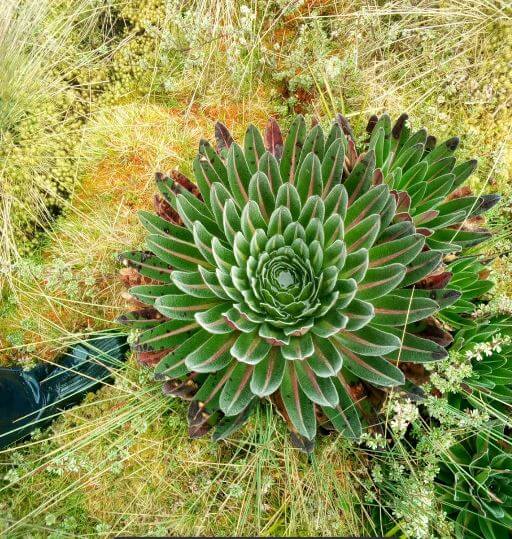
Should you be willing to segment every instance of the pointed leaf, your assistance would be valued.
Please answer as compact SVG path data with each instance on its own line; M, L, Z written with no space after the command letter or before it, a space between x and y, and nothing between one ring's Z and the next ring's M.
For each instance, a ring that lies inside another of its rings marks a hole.
M221 409L226 416L235 416L241 413L250 403L254 396L251 391L250 387L250 383L254 367L253 365L248 365L240 362L231 373L222 390L219 403Z
M304 118L302 115L298 115L292 124L288 135L284 144L280 167L281 177L284 182L289 182L292 186L295 182L301 150L303 146L306 133L306 126Z
M400 339L391 333L386 332L369 325L367 325L361 329L353 331L342 330L332 338L335 342L340 344L357 354L361 354L367 356L382 356L400 347Z
M215 372L220 370L227 366L230 362L235 361L230 354L230 349L233 343L236 338L236 334L217 334L212 336L201 344L187 356L185 361L187 366L190 371L205 373L210 372Z
M358 412L352 400L348 391L340 381L336 377L333 381L338 394L339 404L335 407L322 407L323 411L335 428L342 434L352 439L357 439L361 436L362 430Z
M314 405L300 388L294 367L291 362L286 362L286 366L280 392L283 403L293 426L297 429L298 433L310 440L314 439L316 432L316 419Z
M250 199L256 202L264 219L268 222L275 207L275 198L272 191L272 188L266 175L262 172L257 172L251 178L249 186L249 195Z
M254 368L250 385L251 391L256 395L261 398L268 396L275 392L281 384L284 372L286 362L282 358L278 347L272 347L267 355Z
M318 378L306 361L299 361L294 364L299 384L302 390L310 400L322 406L328 406L335 407L338 403L338 395L333 383L330 378Z
M322 161L322 183L323 181L322 197L326 198L329 193L334 186L341 183L342 179L345 154L345 149L341 139L335 139L328 148Z
M256 330L250 333L242 333L235 342L231 349L231 354L241 362L254 365L263 360L268 354L271 348L270 344L261 338Z
M247 129L244 140L244 151L250 172L253 174L258 170L260 160L265 152L264 142L260 132L254 125L250 124Z
M358 287L358 291L357 295L358 299L369 300L385 295L398 286L402 281L406 272L405 266L398 264L393 264L380 268L374 268L368 269L364 278L360 283Z
M248 190L251 174L242 150L238 144L233 143L230 148L228 154L228 162L227 166L230 189L234 199L241 207L248 201Z

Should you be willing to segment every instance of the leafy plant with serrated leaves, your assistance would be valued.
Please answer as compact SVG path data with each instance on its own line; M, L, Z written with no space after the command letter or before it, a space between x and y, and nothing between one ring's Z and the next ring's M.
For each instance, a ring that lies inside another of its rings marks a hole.
M146 252L124 252L119 258L147 282L131 288L130 293L141 308L121 317L120 322L143 330L134 347L140 358L156 364L156 378L165 380L164 391L191 400L189 415L191 435L201 435L215 425L214 439L223 439L243 424L260 398L269 398L288 423L297 446L310 450L319 423L355 439L361 434L361 419L373 417L376 402L388 389L405 384L404 364L432 362L447 356L442 344L452 339L435 316L461 298L461 291L444 289L449 279L434 278L445 271L443 257L488 238L486 230L466 230L468 222L492 204L495 198L452 195L474 169L474 161L455 166L455 138L437 146L424 130L412 133L404 115L392 128L387 114L369 124L370 139L359 150L346 118L338 115L326 136L318 123L308 130L302 116L295 117L285 141L277 123L271 119L263 135L251 124L240 147L223 124L216 124L217 150L203 139L193 166L197 186L177 171L156 177L160 194L155 200L157 215L141 211L140 219L149 232Z
M503 427L496 426L492 428L488 427L480 432L452 446L445 455L437 479L437 488L444 508L455 522L455 534L458 539L482 537L493 539L507 538L512 527L512 454L510 445L503 438Z

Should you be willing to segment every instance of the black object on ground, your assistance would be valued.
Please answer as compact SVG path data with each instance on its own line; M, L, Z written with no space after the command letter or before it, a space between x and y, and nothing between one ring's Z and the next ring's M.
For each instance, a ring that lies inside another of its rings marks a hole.
M87 393L98 389L112 377L113 370L119 368L125 359L129 348L125 334L108 332L94 334L82 342L71 347L53 361L56 365L46 363L40 364L30 370L24 370L20 368L0 368L0 449L26 437L36 429L44 427L57 417L60 411L79 403Z

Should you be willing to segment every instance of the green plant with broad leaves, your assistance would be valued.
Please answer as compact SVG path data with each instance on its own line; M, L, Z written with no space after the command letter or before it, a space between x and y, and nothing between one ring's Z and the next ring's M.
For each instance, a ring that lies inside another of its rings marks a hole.
M296 116L285 140L276 121L271 119L263 135L252 124L247 130L242 148L223 124L216 123L217 149L202 139L194 165L196 185L176 171L156 178L160 193L155 200L156 213L140 212L141 222L148 229L147 252L124 252L119 258L148 282L131 288L130 295L142 305L120 318L120 322L142 331L133 347L140 357L158 360L155 372L167 393L191 400L189 415L191 435L202 435L215 425L214 439L223 439L243 424L260 398L269 398L290 427L295 444L309 450L319 424L357 439L361 432L361 419L370 419L388 389L405 384L408 363L428 363L443 358L451 338L436 316L462 297L460 290L447 288L451 274L446 270L444 258L485 240L490 234L474 223L497 199L491 196L475 197L458 189L475 168L475 160L457 164L453 154L459 142L455 137L439 145L424 129L412 132L405 114L392 126L388 115L370 118L367 141L358 145L347 120L339 114L326 135L318 123L308 130L303 116Z
M450 394L450 403L462 410L470 407L481 408L500 412L505 416L510 416L512 409L512 321L507 317L498 317L493 319L481 321L473 327L465 328L457 333L452 349L460 354L471 363L471 374L465 381L459 393Z
M503 428L495 427L493 430L492 425L481 432L452 446L443 459L438 477L437 487L443 506L455 521L455 533L457 538L465 538L474 537L490 539L507 539L512 528L512 455L510 446L504 441Z

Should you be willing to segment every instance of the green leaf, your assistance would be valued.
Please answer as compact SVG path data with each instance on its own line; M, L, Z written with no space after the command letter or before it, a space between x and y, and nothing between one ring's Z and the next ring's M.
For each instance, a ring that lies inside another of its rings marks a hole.
M335 309L331 309L322 317L316 319L311 331L316 335L323 338L327 338L338 332L338 331L346 326L347 318Z
M250 333L241 333L231 349L231 354L241 362L253 365L257 364L265 358L271 349L271 345L259 336L257 330Z
M291 362L286 362L286 366L280 390L282 400L289 417L292 424L297 430L299 434L310 440L314 439L316 432L316 419L314 405L300 388L294 366Z
M224 226L224 209L227 201L232 200L230 192L226 188L225 186L219 183L214 183L211 188L209 200L211 209L216 222L220 230L222 230Z
M278 191L279 187L282 185L282 181L278 163L276 158L270 152L265 152L262 156L259 163L258 170L264 173L267 177L272 187L272 190L275 195Z
M326 140L325 149L329 149L336 140L339 138L344 148L346 149L347 142L344 134L338 122L337 121L333 121L328 135Z
M447 157L441 159L430 165L425 178L427 182L431 181L439 176L452 172L456 161L455 157Z
M285 345L281 347L281 352L284 358L290 360L296 360L294 359L302 360L307 358L311 356L314 352L313 342L310 334L306 333L305 335L298 337L291 337L289 344Z
M241 219L235 204L235 203L232 199L227 200L224 208L223 217L223 227L227 241L233 246L235 238L236 232L240 231L241 225Z
M217 296L209 287L205 282L200 272L198 271L188 271L184 272L175 270L172 274L172 282L178 289L186 294L197 297L206 298L213 298Z
M301 166L309 154L312 153L318 157L320 161L323 159L324 149L324 135L321 126L317 123L310 131L306 137L301 151L299 160L297 170L300 170Z
M337 291L339 294L336 304L336 308L339 310L347 306L352 301L357 292L357 282L353 279L339 279L337 283Z
M266 230L267 226L266 222L262 215L258 205L254 200L250 200L243 209L241 219L241 225L242 231L246 239L250 239L257 229L261 229Z
M305 226L308 224L311 219L318 219L323 222L325 214L325 209L323 200L317 195L312 195L314 196L309 197L305 204L304 204L299 217L298 222Z
M362 430L358 412L346 388L348 385L340 374L340 379L336 378L333 381L338 394L338 398L339 402L337 406L333 407L322 407L323 411L331 423L340 433L349 438L358 440L361 436ZM339 381L343 379L343 383Z
M131 311L120 316L116 319L116 323L128 326L129 328L144 329L152 328L161 323L166 319L160 313L151 307L147 307L136 311Z
M344 224L342 218L337 214L333 214L325 221L324 226L325 244L326 248L337 240L343 240L344 236Z
M390 168L390 172L397 169L397 168L401 168L404 175L413 167L419 162L423 154L424 150L424 143L418 143L408 147L404 147L400 150L392 164ZM403 185L402 181L400 185Z
M377 240L378 244L384 243L389 241L393 241L400 238L408 236L415 233L416 229L414 225L411 221L400 221L393 224L382 230Z
M340 278L345 279L353 278L356 282L360 282L364 277L368 268L369 260L368 250L366 248L362 248L347 255L344 266L340 274Z
M454 188L456 188L466 181L466 179L473 173L477 166L477 161L473 159L460 164L454 167L453 172L455 175Z
M265 151L264 141L260 132L254 125L250 124L247 129L244 140L244 151L248 167L252 175L258 170L260 161Z
M209 268L215 267L216 261L213 252L212 244L214 237L204 226L201 222L198 221L193 224L193 234L195 246L202 256L207 262L207 264L203 264L204 267Z
M286 207L280 206L274 210L270 218L268 226L268 236L270 237L283 234L286 228L293 220L290 210Z
M152 284L146 285L139 285L130 288L129 293L138 300L148 305L154 305L156 300L161 296L167 294L178 293L179 291L175 285L171 284L164 284L160 285Z
M251 391L256 395L261 398L268 396L275 392L281 384L283 377L286 363L280 354L279 347L273 346L268 353L257 365L255 365L250 385Z
M430 164L435 162L443 158L450 156L455 151L459 144L459 137L453 137L437 145L437 146L423 159Z
M220 283L215 272L213 271L209 271L199 265L198 269L201 276L204 282L212 293L218 298L227 300L231 299L231 296L227 295Z
M341 139L337 138L328 148L322 161L322 180L323 184L322 197L325 199L335 185L340 184L342 180L344 160L345 158L345 149Z
M192 236L189 230L185 227L176 225L164 219L153 213L145 211L139 211L138 215L141 222L148 232L160 235L168 235L172 237L177 237L184 241L192 242Z
M295 178L297 170L301 151L304 144L304 140L306 135L306 126L304 118L302 115L297 115L291 126L289 133L284 143L283 152L280 164L280 169L281 177L285 182L289 181L292 186L295 182Z
M369 216L380 212L385 206L390 195L388 186L383 184L370 189L350 205L347 212L345 222L347 226L347 231L351 230L356 225Z
M416 259L416 258L422 250L425 243L425 236L419 234L415 234L408 237L402 238L384 243L373 247L369 250L369 268L380 267L392 263L398 263L406 265Z
M308 364L317 376L324 378L335 376L340 370L342 366L342 357L336 347L326 338L319 338L313 337L314 349L314 354L306 360Z
M189 370L203 373L219 371L228 365L232 361L236 361L231 357L230 349L237 336L233 334L217 334L212 336L201 344L186 357L186 364Z
M440 264L442 260L442 253L435 251L426 251L419 254L409 266L407 266L405 277L400 284L403 287L416 283L434 271Z
M353 203L358 197L365 193L371 184L372 179L375 168L375 154L373 150L369 150L365 155L355 166L345 181L344 184L349 196L349 204Z
M307 362L299 361L294 364L299 384L306 396L314 402L322 406L328 406L335 407L338 403L338 394L331 379L318 377L316 375Z
M206 311L194 314L196 321L206 330L211 334L221 334L230 333L234 330L229 324L223 314L231 305L228 303L220 303L211 308Z
M253 399L244 409L242 412L237 415L223 417L216 426L212 437L213 441L218 441L226 439L243 426L253 411L256 403L256 399Z
M348 253L351 253L362 248L370 248L376 240L380 230L380 215L374 214L367 217L349 231L345 232L345 241Z
M416 216L425 211L431 210L431 209L436 207L439 203L443 202L444 198L451 192L454 180L454 174L448 173L449 174L444 174L437 177L428 184L426 192L421 205L415 208L415 212Z
M340 310L340 313L347 318L347 322L345 328L348 331L354 331L362 328L368 324L373 318L375 314L373 305L370 303L356 299L353 299L348 306Z
M347 210L348 200L348 195L344 185L338 184L333 187L329 193L324 199L325 213L325 217L327 218L333 214L336 213L340 215L342 219L345 219L346 214Z
M236 361L232 361L228 367L211 374L206 375L204 380L192 400L197 401L199 409L207 411L210 414L215 414L219 409L219 403L220 393L226 380L234 369L236 365Z
M215 150L210 144L209 142L202 138L199 145L199 151L200 155L206 159L211 167L215 172L217 179L212 181L219 181L227 186L227 177L228 175L226 167L221 159ZM202 159L201 161L202 165L204 162Z
M291 214L293 219L298 219L301 211L301 203L299 194L294 186L288 183L284 183L279 189L276 196L276 207L282 206L288 208Z
M424 181L428 170L428 164L424 161L420 161L403 173L399 183L396 187L401 190L407 189L407 187L415 185Z
M387 359L398 362L425 363L439 360L444 358L448 355L446 351L443 347L431 340L423 338L407 332L404 333L403 328L386 328L387 331L392 333L401 339L402 343L400 348L391 352L386 355Z
M223 290L229 297L231 299L235 301L242 301L243 297L239 290L234 286L231 276L226 272L219 268L217 268L215 273L219 283Z
M169 283L171 280L171 275L173 271L173 267L159 258L159 257L148 251L127 251L118 255L118 259L126 266L136 269L141 275L148 277L157 281Z
M193 320L196 313L210 309L219 303L217 299L207 298L200 298L191 296L184 294L169 294L158 298L155 302L155 308L164 315L172 319L189 320Z
M236 260L232 250L225 247L224 246L217 237L214 237L212 241L212 250L215 261L217 268L225 272L229 273L232 267L236 265Z
M441 230L436 230L432 236L428 238L429 241L440 242L454 245L455 246L470 247L478 244L488 239L491 235L488 231L480 232L475 232L458 229L439 229Z
M268 222L275 207L275 200L270 183L266 175L262 172L257 172L251 178L249 186L249 195L250 199L256 202L265 221Z
M209 208L195 197L191 196L187 197L181 194L176 197L176 204L179 215L189 230L192 230L193 225L196 221L200 221L212 234L221 234L221 231L215 222Z
M368 269L364 278L359 285L357 295L358 299L369 300L380 297L388 293L399 285L402 281L405 275L406 269L402 264L392 264L381 268L374 268Z
M177 347L161 359L155 369L155 379L176 378L186 375L189 370L185 363L186 357L196 349L198 345L198 343L204 341L208 336L208 332L201 330L195 332Z
M250 383L254 367L253 365L249 365L239 362L228 378L222 390L220 397L219 405L224 414L229 417L239 415L249 404L254 396L250 389Z
M344 362L344 366L354 375L364 380L376 385L386 387L394 387L405 383L405 377L401 370L381 357L366 357L354 352L337 342L339 349L343 356Z
M297 183L297 188L301 201L303 206L310 197L314 195L321 195L323 186L321 168L321 163L317 155L311 153L306 156L299 169Z
M238 144L233 143L230 148L228 154L228 161L227 166L229 183L231 192L234 198L242 208L249 198L248 190L251 174L242 150Z
M138 352L157 351L172 348L182 343L184 338L188 338L191 334L195 332L199 326L195 321L193 322L182 320L170 320L142 333L133 348Z
M232 307L227 309L223 314L228 322L236 329L242 332L247 333L251 333L257 328L257 324L251 321L238 310Z
M207 141L201 140L199 147L199 153L196 157L193 163L193 169L197 184L204 200L208 200L211 186L215 182L219 182L227 185L227 171L223 162L215 151Z
M334 341L357 354L368 356L381 356L387 354L400 347L401 344L400 339L391 333L381 330L369 325L358 330L354 331L341 330L337 335L333 336Z
M424 319L433 314L439 310L438 304L430 299L424 298L414 297L414 290L410 290L409 297L394 295L386 296L372 300L375 310L374 323L387 326L394 326L407 324Z
M323 246L324 240L324 232L322 224L320 220L314 217L308 224L305 230L306 238L306 243L307 245L316 240Z
M176 238L154 234L149 234L146 240L148 248L163 261L180 270L185 270L192 271L197 269L198 265L208 267L212 266L204 259L202 254L193 243L185 242Z

